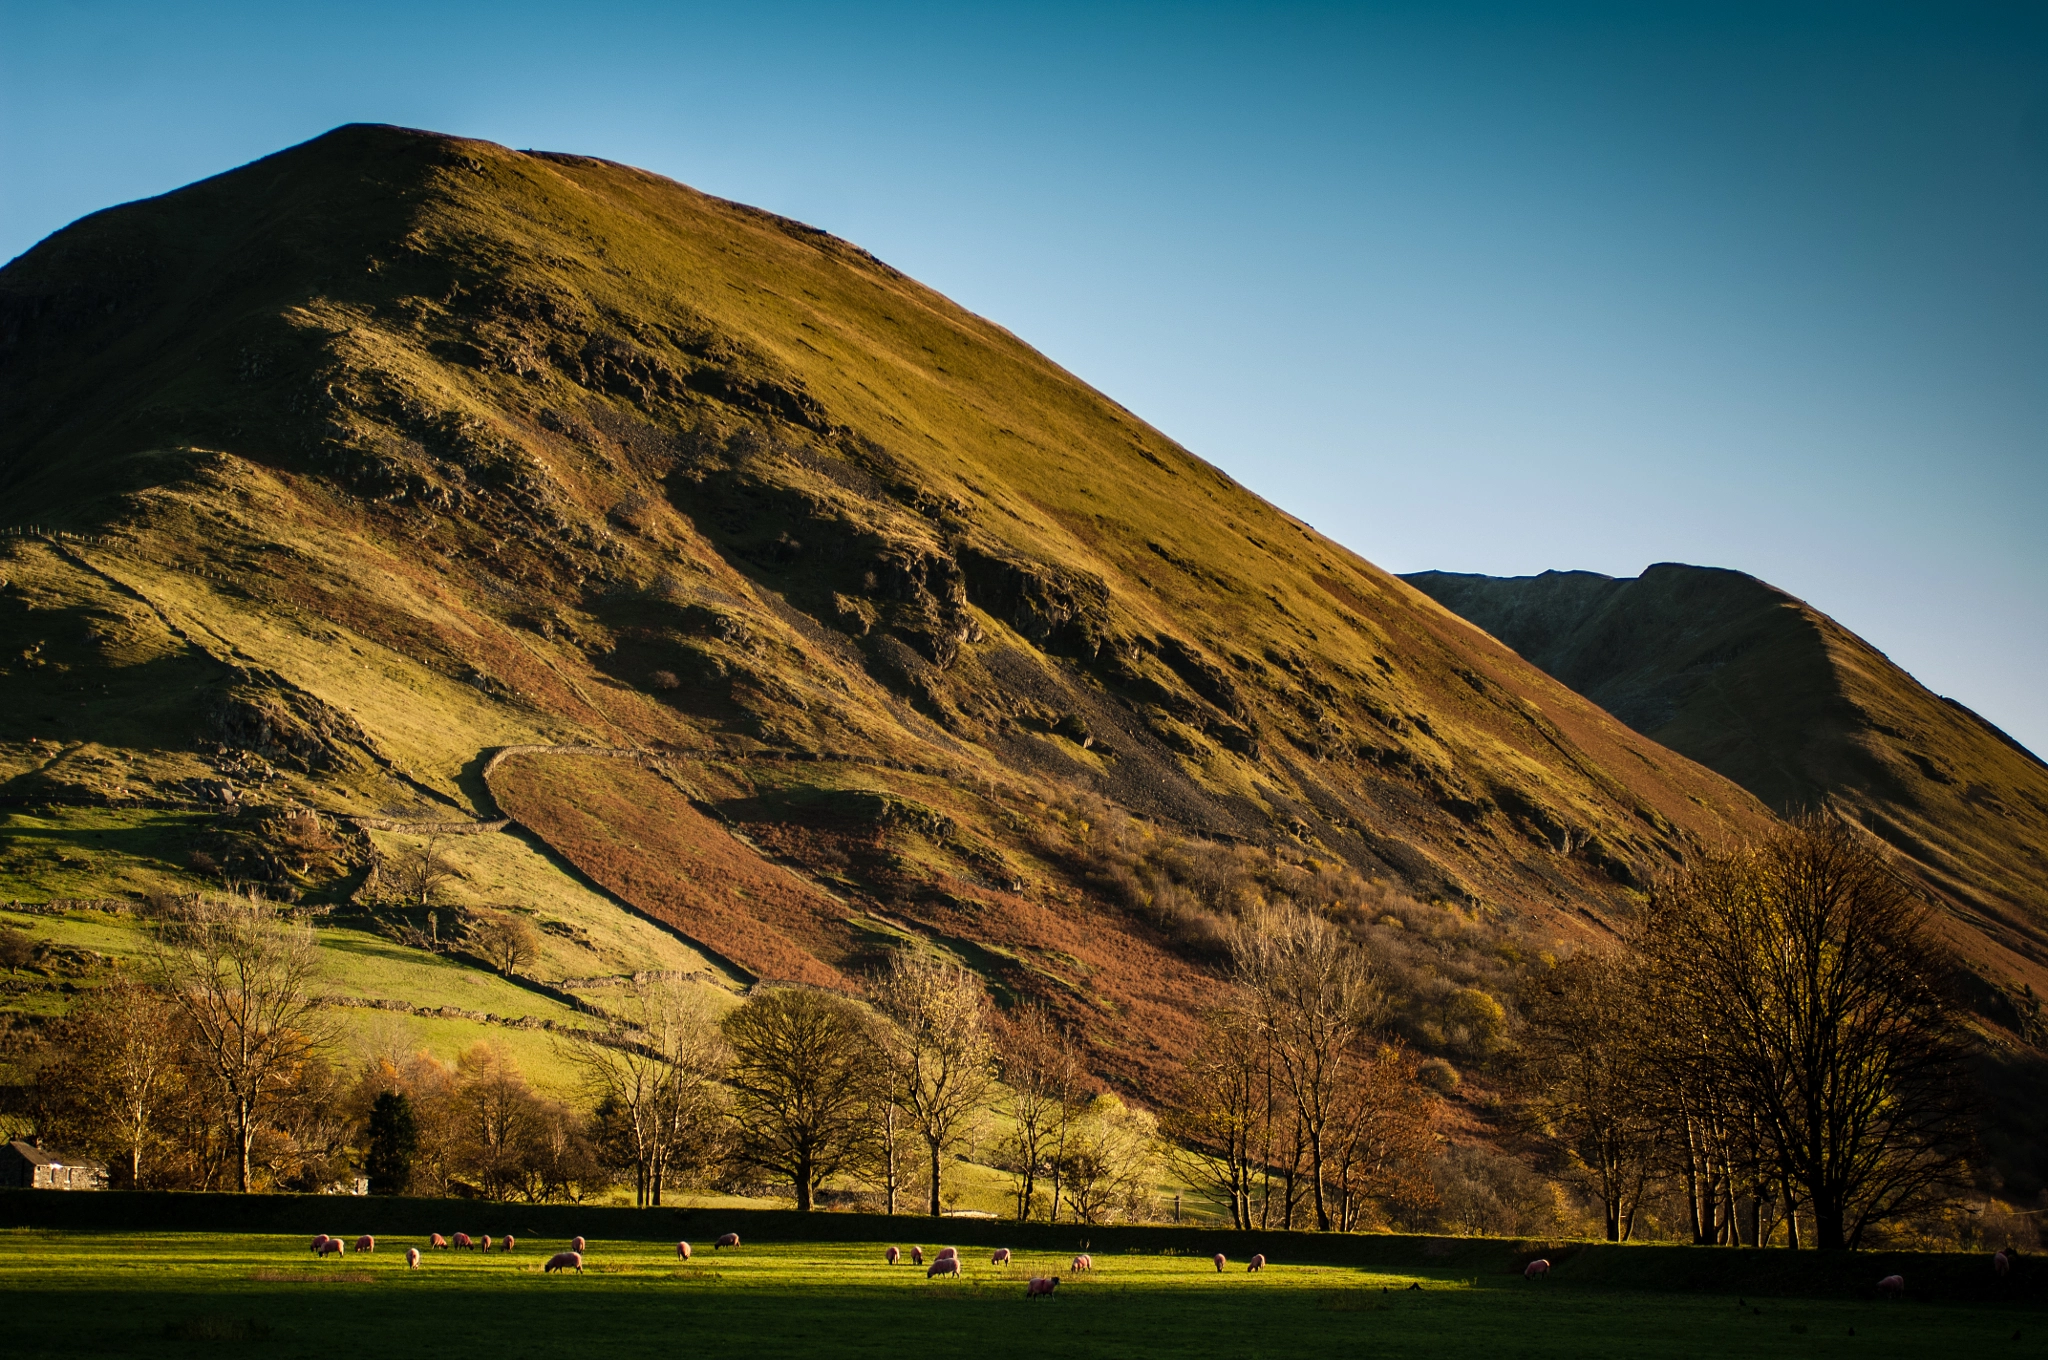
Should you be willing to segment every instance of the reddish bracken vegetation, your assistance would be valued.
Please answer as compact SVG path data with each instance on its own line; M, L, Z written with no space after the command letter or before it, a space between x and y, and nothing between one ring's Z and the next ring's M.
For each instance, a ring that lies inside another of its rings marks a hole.
M693 806L683 794L653 771L633 761L572 757L525 756L506 761L492 773L491 788L504 811L539 836L599 885L758 977L844 987L841 971L824 958L845 958L849 941L844 908L791 872L767 861Z
M762 854L698 808L657 772L632 760L536 755L511 758L492 771L491 786L503 809L606 890L755 975L859 990L859 974L880 959L881 934L919 935L961 956L986 977L1000 998L1030 998L1063 1014L1091 1038L1091 1063L1097 1072L1148 1090L1179 1067L1216 980L1171 949L1155 930L1055 880L1026 893L1003 891L948 874L926 877L907 872L877 830L766 822L743 822L744 834L803 869L830 873L843 902Z

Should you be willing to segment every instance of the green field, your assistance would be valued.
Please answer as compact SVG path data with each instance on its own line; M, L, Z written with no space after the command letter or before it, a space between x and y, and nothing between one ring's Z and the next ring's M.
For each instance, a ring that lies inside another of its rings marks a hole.
M1487 1356L1922 1356L2038 1353L2048 1341L2048 1321L2037 1311L1992 1304L1734 1298L1713 1294L1611 1289L1572 1280L1570 1261L1551 1280L1529 1284L1510 1274L1414 1273L1278 1262L1256 1277L1236 1263L1220 1277L1202 1255L1098 1251L1092 1275L1067 1275L1067 1255L1024 1251L1010 1268L991 1268L986 1247L965 1247L965 1280L928 1280L908 1263L887 1267L880 1243L755 1243L717 1254L700 1240L693 1261L679 1265L669 1244L592 1240L585 1275L543 1276L540 1264L561 1242L522 1239L515 1255L428 1252L419 1271L407 1270L403 1250L421 1239L383 1238L373 1254L314 1261L302 1236L0 1230L0 1328L11 1356L214 1354L418 1355L459 1346L470 1355L669 1355L718 1349L732 1355L1232 1356L1375 1355ZM1026 1300L1024 1278L1057 1271L1064 1277L1053 1299ZM349 1203L334 1202L334 1229L347 1233ZM476 1205L476 1214L516 1218L519 1210Z

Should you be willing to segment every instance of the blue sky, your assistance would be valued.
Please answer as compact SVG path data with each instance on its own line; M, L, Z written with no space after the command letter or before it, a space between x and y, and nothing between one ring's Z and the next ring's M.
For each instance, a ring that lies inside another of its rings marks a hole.
M0 259L94 208L163 191L351 121L387 121L630 162L836 231L1007 327L1244 482L1384 567L1519 574L1572 566L1627 576L1660 559L1733 566L1760 575L1834 615L1923 679L2048 753L2048 6L2033 5L1097 6L276 5L0 3Z

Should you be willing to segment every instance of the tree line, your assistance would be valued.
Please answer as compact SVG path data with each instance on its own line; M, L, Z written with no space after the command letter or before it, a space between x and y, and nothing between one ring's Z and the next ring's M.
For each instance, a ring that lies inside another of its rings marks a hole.
M1007 1174L1016 1218L1097 1222L1152 1216L1162 1170L1216 1199L1237 1226L1348 1231L1375 1224L1427 1222L1450 1161L1431 1064L1393 1035L1386 981L1357 930L1299 905L1251 905L1220 928L1218 995L1157 1118L1100 1089L1083 1038L1031 1005L998 1012L971 971L909 950L894 956L858 997L802 986L768 986L714 1015L702 990L652 980L630 987L604 1033L555 1040L578 1093L567 1102L535 1091L503 1052L481 1045L452 1062L391 1054L345 1068L312 987L313 930L257 897L199 897L154 920L146 966L85 996L31 1057L25 1113L46 1138L105 1157L118 1184L224 1189L333 1187L365 1173L374 1193L474 1194L499 1199L580 1199L624 1184L641 1205L682 1189L784 1187L802 1210L853 1194L876 1209L937 1214L957 1201L952 1171L963 1152ZM1971 1169L1965 1037L1927 907L1849 827L1810 819L1749 847L1705 854L1649 893L1611 950L1585 950L1534 973L1502 1033L1499 1077L1592 1203L1610 1240L1638 1236L1646 1204L1682 1203L1680 1231L1698 1242L1844 1247L1953 1199Z
M382 1055L348 1066L314 985L317 943L313 928L257 895L204 895L160 906L143 966L90 991L23 1056L18 1111L43 1139L105 1159L114 1185L218 1190L347 1188L360 1173L373 1193L467 1194L494 1199L582 1199L624 1182L638 1204L659 1204L674 1189L786 1184L800 1209L812 1209L825 1183L853 1184L889 1213L910 1203L935 1216L956 1200L947 1183L954 1155L968 1144L1015 1180L1017 1215L1094 1222L1147 1213L1158 1157L1152 1118L1096 1088L1075 1036L1033 1007L998 1017L976 975L944 960L903 952L875 977L867 999L801 986L768 986L716 1016L703 990L655 979L634 985L604 1031L554 1040L581 1098L567 1102L536 1092L503 1049L481 1043L447 1064L426 1054ZM989 1139L1002 1113L1015 1132Z

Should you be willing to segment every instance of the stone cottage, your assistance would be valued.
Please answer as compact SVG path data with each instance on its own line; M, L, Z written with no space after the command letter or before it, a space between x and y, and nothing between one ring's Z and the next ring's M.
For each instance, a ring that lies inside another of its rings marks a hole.
M106 1169L102 1164L89 1158L65 1154L41 1147L38 1143L17 1140L0 1147L0 1188L23 1188L73 1190L95 1190L104 1188L107 1180Z

